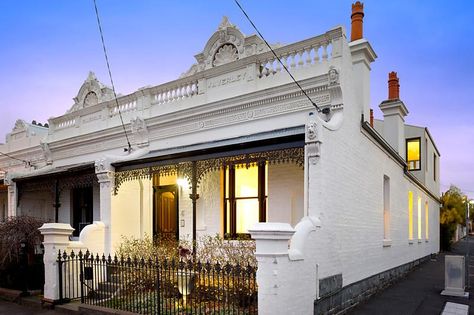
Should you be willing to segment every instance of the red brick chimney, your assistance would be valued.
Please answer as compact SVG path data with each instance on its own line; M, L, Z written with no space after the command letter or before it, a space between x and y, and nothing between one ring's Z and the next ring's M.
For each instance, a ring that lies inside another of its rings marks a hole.
M374 120L373 109L370 109L370 126L373 127L374 127Z
M399 79L396 72L393 71L389 73L388 86L388 100L396 100L400 99L399 94L399 87L400 87L399 83Z
M363 38L363 20L364 14L363 9L363 5L364 4L359 1L358 1L353 4L352 3L351 25L351 41L354 41Z

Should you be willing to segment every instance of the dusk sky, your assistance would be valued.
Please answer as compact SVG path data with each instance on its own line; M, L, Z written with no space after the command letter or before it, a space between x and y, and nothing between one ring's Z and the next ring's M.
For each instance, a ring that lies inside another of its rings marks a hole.
M365 0L364 37L370 41L379 58L372 65L371 105L377 118L383 117L377 105L387 98L387 77L389 71L397 71L400 79L400 95L410 112L406 119L406 123L428 127L441 153L441 190L445 191L453 183L474 199L474 112L472 91L474 86L474 37L472 29L474 18L474 1L442 1L422 0L385 1ZM70 107L89 71L94 71L101 82L110 85L100 39L92 0L70 1L59 0L27 1L0 1L0 104L2 111L0 117L0 142L4 142L6 133L10 132L17 119L46 123L48 118L63 115ZM175 79L195 62L194 55L202 51L209 37L213 34L224 15L246 35L256 33L232 0L208 1L127 1L97 0L117 93L128 94L143 86L160 84ZM337 25L344 25L349 36L351 4L349 0L327 1L259 1L241 0L242 5L269 42L291 43L323 33Z

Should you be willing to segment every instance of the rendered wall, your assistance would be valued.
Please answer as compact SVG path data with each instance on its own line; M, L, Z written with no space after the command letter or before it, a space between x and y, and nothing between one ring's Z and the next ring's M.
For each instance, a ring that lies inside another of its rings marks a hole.
M118 194L112 196L111 222L110 226L111 232L111 242L114 248L120 244L122 236L139 238L145 235L152 236L152 211L153 207L152 198L152 187L151 180L145 179L124 182L120 187Z

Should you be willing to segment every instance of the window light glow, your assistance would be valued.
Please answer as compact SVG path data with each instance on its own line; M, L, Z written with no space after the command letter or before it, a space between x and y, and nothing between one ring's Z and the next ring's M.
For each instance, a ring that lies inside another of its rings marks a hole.
M186 179L182 178L178 178L177 181L178 186L181 187L185 187L188 183Z
M428 201L426 201L425 204L425 238L428 239L429 239L429 208Z
M409 209L408 213L409 219L409 240L413 240L413 192L411 191L409 191L408 196L408 205Z
M418 239L421 239L422 237L422 230L421 213L421 206L422 202L421 197L418 197L418 209L417 213L418 219Z
M265 205L266 191L266 175L267 169L266 165L241 165L229 166L225 168L225 179L224 183L225 187L224 191L225 199L225 233L234 237L238 234L247 234L249 229L256 223L260 221L265 220L265 216L262 216L262 210ZM265 188L262 192L261 184L265 184ZM263 205L260 203L263 198ZM265 170L265 174L261 173Z
M388 240L389 238L390 240L390 181L389 177L385 175L384 177L383 192L383 205L384 207L383 212L384 218L384 239Z
M407 140L406 144L407 156L407 161L409 170L419 170L420 168L420 151L421 143L419 138L417 139L413 139Z

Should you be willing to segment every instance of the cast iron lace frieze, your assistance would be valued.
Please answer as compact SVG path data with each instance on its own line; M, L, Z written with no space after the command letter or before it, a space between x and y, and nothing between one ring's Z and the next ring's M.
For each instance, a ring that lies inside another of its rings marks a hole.
M303 169L304 163L304 147L292 148L279 150L260 152L224 157L214 158L196 161L196 172L198 185L206 173L218 170L228 165L233 165L245 167L254 166L261 162L266 162L271 165L275 164L294 163ZM190 182L192 177L192 161L175 164L165 165L158 165L150 167L127 170L115 172L115 178L114 193L117 194L122 183L133 180L144 179L151 179L153 174L172 175L176 175L184 177Z

